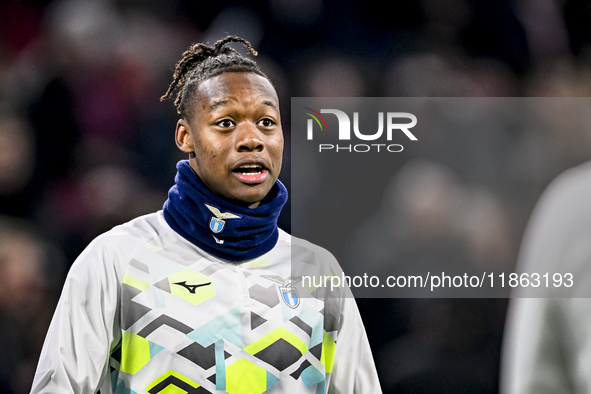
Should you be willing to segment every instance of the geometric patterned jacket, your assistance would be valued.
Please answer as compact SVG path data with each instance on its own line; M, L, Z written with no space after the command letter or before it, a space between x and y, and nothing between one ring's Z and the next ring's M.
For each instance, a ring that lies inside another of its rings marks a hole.
M240 263L227 262L205 252L170 229L160 210L119 226L96 238L78 258L71 268L45 341L31 393L228 393L232 394L291 393L381 393L380 386L365 331L354 298L333 294L321 288L301 287L301 277L292 274L295 266L316 273L340 273L340 268L332 255L322 248L293 237L281 230L277 244L271 251L255 259Z

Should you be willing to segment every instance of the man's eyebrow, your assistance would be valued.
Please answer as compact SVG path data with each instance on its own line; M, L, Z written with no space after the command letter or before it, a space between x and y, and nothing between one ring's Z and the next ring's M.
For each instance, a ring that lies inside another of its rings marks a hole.
M212 110L214 110L218 108L219 107L230 104L230 101L226 100L221 100L211 104L211 105L209 109Z
M266 100L265 100L260 103L263 105L270 106L272 108L276 110L278 110L276 106L273 102Z
M220 107L231 104L229 100L220 100L210 105L209 110L211 111L215 110ZM278 110L277 106L271 101L267 100L263 100L260 104L263 105L268 106L276 110Z

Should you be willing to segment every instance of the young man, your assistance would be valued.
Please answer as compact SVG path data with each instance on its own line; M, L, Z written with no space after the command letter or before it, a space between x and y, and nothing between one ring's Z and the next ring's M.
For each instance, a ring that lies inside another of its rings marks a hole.
M95 239L71 268L46 340L31 393L146 393L381 393L367 338L353 298L298 294L292 272L294 258L323 272L339 272L338 264L328 252L277 229L277 218L287 199L287 191L277 178L282 164L283 140L278 100L274 87L256 64L225 45L230 41L241 42L254 54L249 42L231 36L210 47L202 44L192 45L177 65L174 80L163 100L179 87L176 104L181 117L176 126L176 143L191 159L179 162L176 181L162 210L117 227Z

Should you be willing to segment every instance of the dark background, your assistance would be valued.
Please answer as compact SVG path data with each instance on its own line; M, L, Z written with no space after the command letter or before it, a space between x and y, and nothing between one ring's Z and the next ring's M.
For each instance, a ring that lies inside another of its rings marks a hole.
M591 99L586 97L293 97L292 101L291 162L292 234L323 246L333 253L348 276L353 279L352 290L356 298L506 298L511 296L510 275L515 269L516 253L524 221L538 192L536 178L546 171L574 164L588 156ZM531 287L528 297L566 297L570 294L588 295L588 287L578 274L573 286L557 288ZM388 133L388 114L407 113L391 120L393 124L409 124L408 114L413 114L418 122L409 130L416 140L411 140L398 128ZM340 126L329 109L336 109L349 117L350 139L339 140ZM310 117L311 109L320 113L326 123L322 128ZM401 277L400 286L390 287L385 284L388 276ZM355 130L378 139L369 141L357 138ZM420 277L428 283L415 285L413 277ZM530 151L537 138L540 144L533 155ZM581 146L567 146L567 136ZM312 138L308 139L308 121L312 126ZM379 117L382 124L381 136L377 136ZM553 273L565 272L566 267L556 267ZM559 159L567 150L572 157ZM444 273L446 286L440 286Z
M42 342L67 269L84 247L97 235L136 216L160 209L174 178L176 161L183 158L174 145L173 136L177 115L171 102L158 102L172 78L172 71L182 52L193 42L214 42L230 33L249 39L261 55L256 59L274 82L280 96L286 141L285 164L281 179L290 187L290 97L523 96L589 96L591 88L589 57L591 2L582 0L551 1L413 0L386 5L376 0L356 1L317 0L219 1L161 0L137 1L30 1L0 1L0 296L0 393L28 393ZM590 158L589 131L579 127L554 127L555 133L542 129L507 134L506 139L441 136L442 146L465 145L464 150L475 152L471 162L454 161L453 148L443 161L436 149L423 157L422 167L397 167L401 182L416 178L411 174L429 174L422 183L410 185L424 191L425 200L406 199L408 209L400 212L405 222L416 226L415 250L408 250L409 256L436 258L440 251L458 246L441 234L442 204L456 201L447 181L458 187L482 190L468 219L495 222L495 227L472 240L476 254L514 266L523 228L541 191L559 172ZM497 393L499 361L506 300L359 299L385 393ZM507 174L494 169L503 162L517 181L509 189L502 186ZM281 216L280 226L291 231L291 213L288 205ZM508 143L515 148L510 158L491 148Z

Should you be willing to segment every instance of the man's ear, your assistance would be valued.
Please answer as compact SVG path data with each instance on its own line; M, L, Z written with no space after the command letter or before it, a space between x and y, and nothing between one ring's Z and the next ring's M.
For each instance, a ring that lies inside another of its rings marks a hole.
M178 148L182 151L191 155L192 153L194 156L194 148L193 141L190 134L190 126L187 120L181 118L177 123L175 136L175 140Z

